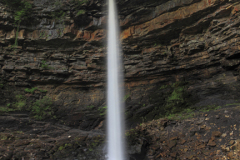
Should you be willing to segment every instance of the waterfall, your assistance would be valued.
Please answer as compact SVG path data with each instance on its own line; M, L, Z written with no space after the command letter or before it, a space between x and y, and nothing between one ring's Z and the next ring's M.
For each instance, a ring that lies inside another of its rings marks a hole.
M122 81L123 83L122 68L122 61L119 48L120 48L119 37L119 28L115 0L108 0L108 37L107 66L108 73L107 74L107 111L107 120L108 154L108 160L125 160L124 141L124 133L123 116L122 111L123 113L123 95L122 97L123 89Z

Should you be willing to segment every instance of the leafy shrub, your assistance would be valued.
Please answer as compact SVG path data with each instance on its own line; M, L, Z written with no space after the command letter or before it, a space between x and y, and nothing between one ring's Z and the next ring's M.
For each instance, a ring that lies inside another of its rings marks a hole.
M107 110L107 106L102 107L98 108L98 112L99 111L101 116L105 115Z
M35 91L35 90L39 89L35 87L30 89L28 87L27 89L26 87L25 92L30 93L34 93Z
M41 120L45 118L49 117L53 115L52 106L52 100L48 97L46 96L42 98L43 99L38 100L32 104L34 105L31 106L31 110L34 117L35 118L38 120Z
M166 112L167 114L171 114L181 111L183 109L182 106L183 104L184 106L185 101L184 90L184 86L180 86L179 84L174 84L176 85L173 85L174 90L173 91L169 97L167 98L166 103Z
M14 106L16 110L20 110L23 109L24 106L25 108L26 104L26 100L24 96L20 95L16 95L15 97L17 101L14 105Z
M8 112L15 111L15 109L7 107L0 107L0 113L4 112Z
M84 14L85 14L86 11L84 10L80 10L77 12L77 16Z
M25 92L33 94L35 91L36 90L38 90L43 93L47 92L47 90L38 89L37 87L32 87L34 88L29 89L31 88L27 88L26 87Z

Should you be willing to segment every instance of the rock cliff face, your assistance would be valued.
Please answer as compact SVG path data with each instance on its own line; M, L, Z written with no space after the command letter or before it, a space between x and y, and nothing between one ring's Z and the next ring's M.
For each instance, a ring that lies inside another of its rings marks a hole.
M236 0L147 0L117 0L120 24L120 35L122 42L122 48L125 79L125 94L127 127L132 127L139 123L154 119L178 112L187 107L191 107L197 109L203 106L225 104L225 99L238 99L240 86L239 79L240 51L239 45L240 41L240 3ZM103 123L106 107L105 93L106 79L106 32L107 13L105 1L99 0L27 0L32 4L31 13L20 24L18 33L14 21L14 9L1 1L0 6L0 57L1 95L0 106L11 106L17 99L14 95L21 95L27 98L27 106L46 95L52 99L54 106L54 113L59 121L69 126L85 130L100 129L105 128ZM34 88L38 89L28 93L25 88ZM17 34L18 45L13 47Z
M124 61L125 82L126 94L125 99L127 103L126 113L128 117L136 117L136 120L131 119L130 124L139 121L138 117L145 117L149 114L149 119L160 116L158 112L166 103L166 92L159 89L164 85L173 85L176 81L184 82L185 90L196 100L205 100L207 96L218 96L229 94L233 98L239 94L229 91L237 91L238 87L239 45L239 11L240 5L237 1L219 0L213 0L143 1L123 1L119 0L118 5ZM14 24L14 8L1 4L1 11L0 15L1 21L1 47L0 58L1 76L7 85L14 86L20 93L26 88L36 87L47 90L47 94L54 100L62 114L70 125L76 125L83 129L92 129L98 126L103 119L99 112L105 108L105 83L106 67L105 63L106 47L105 43L106 39L106 4L102 1L46 1L29 1L32 5L31 13L26 20L22 21L19 28L17 48L12 48L17 30ZM7 97L2 100L2 105L9 103L11 97ZM169 90L170 95L174 90Z

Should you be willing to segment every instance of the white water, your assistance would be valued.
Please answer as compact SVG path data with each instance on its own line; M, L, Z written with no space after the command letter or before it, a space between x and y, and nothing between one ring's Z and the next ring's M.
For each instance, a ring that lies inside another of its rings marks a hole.
M124 135L123 116L122 111L123 113L123 99L122 94L123 92L121 88L123 80L122 79L121 58L119 48L121 46L119 42L119 34L118 27L119 29L118 21L116 13L117 13L115 4L115 0L108 0L108 50L107 57L108 59L107 63L108 71L107 77L108 75L107 81L108 85L107 96L108 100L107 101L108 110L107 115L107 120L108 152L107 154L108 160L125 160L124 143Z

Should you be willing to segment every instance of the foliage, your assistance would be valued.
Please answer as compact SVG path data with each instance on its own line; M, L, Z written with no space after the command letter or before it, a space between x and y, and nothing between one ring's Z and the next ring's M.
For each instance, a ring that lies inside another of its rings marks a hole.
M52 12L51 16L53 16L51 17L57 20L63 20L63 19L66 14L66 12L62 10L58 11Z
M78 16L84 14L85 14L86 11L84 10L80 10L78 11L76 16Z
M9 112L22 110L26 105L26 100L24 96L20 95L16 95L15 98L16 102L11 104L12 103L7 103L6 106L4 106L0 107L0 113L5 112Z
M234 103L230 104L226 104L225 106L238 105L240 105L240 103Z
M179 120L191 118L200 113L198 111L197 113L194 109L190 108L185 108L187 109L184 109L181 111L177 113L167 115L166 118L173 120ZM217 110L221 108L221 106L213 105L207 105L209 106L201 107L202 109L199 111L204 112L208 112L213 110Z
M168 87L170 85L163 85L158 89L162 90L160 89L164 89Z
M106 114L107 106L102 107L98 108L98 112L99 111L101 116L105 115Z
M29 13L32 7L32 5L28 2L25 0L3 0L3 3L13 8L14 10L14 18L15 22L18 22L28 18Z
M130 96L130 94L128 94L124 96L124 101L126 101Z
M92 109L95 107L92 105L88 106L86 107Z
M41 32L39 35L39 38L41 38L45 37L45 32Z
M51 107L52 105L52 100L48 97L46 96L41 99L40 99L33 103L33 106L32 104L31 109L32 113L37 120L41 120L48 117L53 115L53 112Z
M49 65L45 63L47 62L43 60L42 59L40 68L47 69L52 69L54 68L47 66Z
M188 111L184 109L190 108L189 107L194 99L193 98L187 91L185 85L186 87L187 82L183 81L179 81L171 84L165 84L160 86L153 90L149 98L149 100L150 104L154 104L154 108L152 112L148 113L147 116L143 116L147 119L151 119L151 117L158 118L169 117L167 116L172 117L176 114L181 114L182 111Z
M43 93L47 92L47 90L38 89L37 87L32 87L34 88L29 89L31 88L27 88L26 87L25 92L33 94L35 91L36 90L38 90Z
M209 106L201 107L202 109L199 111L206 112L213 110L216 110L221 108L221 106L211 105L207 105Z
M64 9L60 7L64 5L61 4L63 3L59 1L56 1L54 5L60 9L53 11L55 12L51 12L51 17L56 21L62 25L61 28L60 27L57 31L59 36L63 35L64 27L65 21L64 23L64 18L66 15L66 11L62 10ZM49 39L49 35L47 35L47 40Z
M17 24L17 29L16 33L15 44L14 43L13 47L16 47L18 44L17 40L19 31L19 27L21 22L22 21L26 19L27 19L30 14L32 6L30 3L25 0L3 0L3 3L13 8L14 10L14 22L16 26Z
M178 120L190 118L194 116L195 114L193 109L189 108L185 109L183 109L183 110L177 113L167 115L166 118L170 119L171 120Z
M174 89L172 93L170 95L166 100L166 102L165 109L167 114L173 114L181 111L182 110L181 106L185 106L183 104L185 103L184 92L184 85L183 87L180 83L176 83L171 86L174 88Z
M3 134L4 135L0 135L0 140L7 140L9 138L7 136Z
M48 91L46 90L38 89L40 92L45 93Z
M8 112L15 111L15 109L7 107L0 107L0 112Z
M24 96L20 95L17 95L15 96L16 100L16 104L15 102L14 106L16 110L20 110L24 107L26 106L26 100Z
M37 88L35 87L30 89L28 87L27 89L26 87L25 92L30 93L34 93L36 89L37 91Z
M60 150L60 151L68 147L72 147L72 144L68 143L70 144L67 143L61 146L59 146L58 150Z

